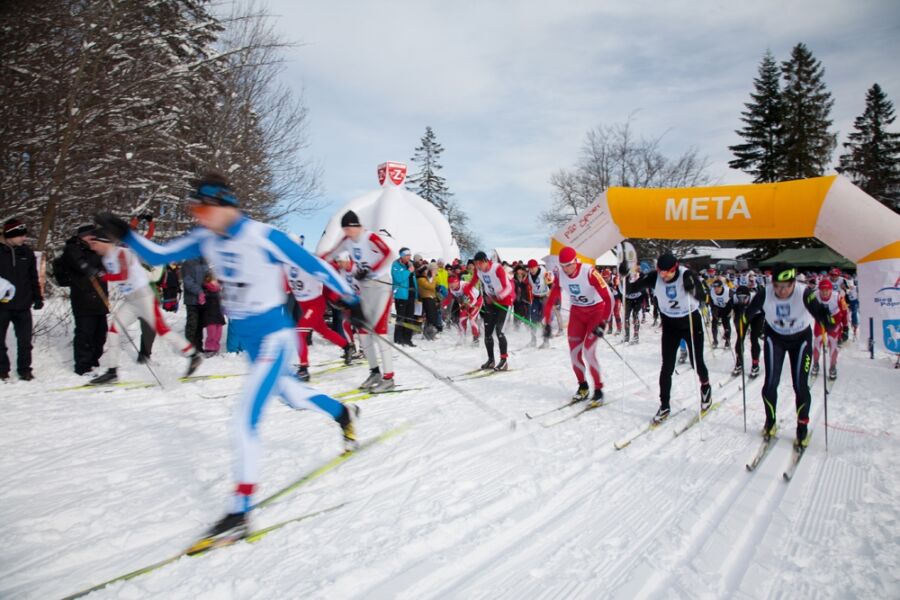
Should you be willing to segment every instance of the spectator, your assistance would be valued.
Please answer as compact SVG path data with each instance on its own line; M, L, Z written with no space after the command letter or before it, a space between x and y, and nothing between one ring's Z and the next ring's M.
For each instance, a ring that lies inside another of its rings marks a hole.
M203 339L203 330L201 320L202 306L205 302L205 294L202 287L209 269L206 261L202 258L196 258L185 261L182 265L183 298L187 311L187 317L185 327L185 338L196 348L202 348Z
M159 284L159 289L161 296L163 309L170 312L177 313L181 292L181 280L177 263L171 263L166 268L162 278Z
M56 280L59 285L70 288L70 301L74 319L73 355L75 373L79 375L88 374L99 365L107 335L107 315L109 311L107 304L108 287L106 282L96 277L102 268L101 258L90 249L89 242L94 230L94 225L85 225L78 228L76 235L67 240L61 256L53 262L53 269Z
M211 272L208 272L203 285L205 297L205 302L202 306L202 323L205 333L204 351L208 357L219 353L222 330L226 321L221 306L221 285Z
M414 323L414 315L415 303L418 296L418 289L413 267L410 261L411 252L409 248L404 247L399 250L399 257L394 262L391 269L393 292L397 320L394 331L394 342L401 345L414 346L412 339L412 330L410 326Z
M31 309L40 310L43 306L43 300L37 273L36 258L32 249L25 244L27 232L26 224L14 218L7 221L3 227L3 238L0 244L0 276L15 287L15 295L11 300L0 305L0 379L9 379L10 365L6 345L6 336L9 325L12 323L17 341L17 372L21 380L28 381L33 379L31 360L33 326Z
M438 307L436 285L434 280L434 276L436 272L436 264L434 269L427 263L423 263L419 268L417 272L417 281L420 299L425 317L425 326L423 331L426 339L434 339L435 333L441 330L437 319Z

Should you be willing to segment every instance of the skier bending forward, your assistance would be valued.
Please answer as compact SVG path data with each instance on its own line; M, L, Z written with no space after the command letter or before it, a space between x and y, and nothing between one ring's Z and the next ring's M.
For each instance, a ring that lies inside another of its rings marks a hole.
M290 371L292 357L297 354L297 336L284 308L284 265L292 265L311 273L330 288L339 292L346 303L359 301L343 278L337 275L331 267L296 244L283 232L249 218L242 213L237 199L225 178L216 173L208 173L198 182L190 204L191 213L200 227L164 245L158 245L131 231L123 220L108 213L97 214L95 220L112 235L125 241L147 264L156 265L202 256L212 265L224 287L221 301L229 318L230 335L237 335L252 361L233 421L234 437L236 446L235 469L236 484L230 511L191 548L191 552L244 538L249 530L246 515L253 505L252 498L258 480L261 450L258 429L264 407L272 394L278 394L284 403L294 409L314 409L334 419L342 428L346 449L356 447L355 422L358 408L337 401L300 382Z

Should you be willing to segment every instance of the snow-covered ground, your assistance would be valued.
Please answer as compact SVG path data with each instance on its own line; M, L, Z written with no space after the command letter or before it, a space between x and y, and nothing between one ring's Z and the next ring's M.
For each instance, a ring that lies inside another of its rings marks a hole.
M873 361L856 348L845 348L829 403L828 453L825 449L822 377L814 383L813 442L792 483L782 481L793 435L793 396L787 376L781 390L781 440L757 473L743 468L756 448L763 415L759 380L747 383L748 432L744 433L739 379L726 383L733 360L727 350L707 351L716 397L729 400L702 423L676 439L669 424L617 452L612 443L645 422L656 410L659 334L647 325L637 346L614 344L654 389L648 392L602 341L598 348L610 405L553 427L543 426L569 413L562 411L535 422L523 417L565 403L575 388L564 338L554 337L551 350L530 349L525 331L510 331L512 371L458 384L518 424L514 431L399 355L398 384L427 389L362 401L361 436L369 437L408 420L408 431L372 448L255 515L254 528L337 505L341 507L274 532L255 545L246 543L175 563L92 594L92 598L699 598L900 598L900 374L884 356ZM168 388L54 392L83 381L71 373L67 338L44 336L36 347L36 381L3 384L0 430L0 598L58 598L175 554L223 513L231 487L228 421L241 378L177 384L184 361L158 342L153 359ZM263 420L264 470L260 498L338 454L341 443L338 426L317 414L292 411L273 400ZM411 350L418 359L450 376L476 368L484 359L483 347L457 346L454 334ZM314 377L314 384L329 393L350 389L366 378L365 366L355 368ZM697 391L691 372L681 365L673 387L673 404L696 411ZM242 373L243 358L232 356L207 360L199 373ZM314 364L337 358L339 351L320 341L312 348ZM143 366L129 363L121 378L151 380Z

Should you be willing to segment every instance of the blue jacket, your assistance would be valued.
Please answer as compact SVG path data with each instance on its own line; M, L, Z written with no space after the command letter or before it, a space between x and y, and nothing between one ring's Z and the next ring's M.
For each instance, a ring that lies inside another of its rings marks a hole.
M409 270L409 266L401 263L399 259L393 262L391 270L393 290L393 295L396 300L414 300L418 298L418 284L414 272ZM410 298L410 290L412 287L413 293L412 298Z

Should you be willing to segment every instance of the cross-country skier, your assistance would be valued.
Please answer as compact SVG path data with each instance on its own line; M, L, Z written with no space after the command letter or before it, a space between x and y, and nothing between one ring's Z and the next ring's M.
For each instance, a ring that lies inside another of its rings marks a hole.
M324 319L325 312L327 307L324 292L324 285L315 275L292 265L284 265L289 287L296 301L299 316L296 320L299 344L299 357L300 363L296 376L302 381L310 381L307 336L313 331L317 332L328 341L342 349L345 364L350 365L352 360L353 348L349 341L327 326Z
M811 397L808 382L812 350L812 327L813 319L825 324L828 329L834 328L834 322L827 307L817 301L814 293L809 293L796 283L796 268L782 266L773 270L773 282L760 289L748 307L746 318L752 320L758 313L763 313L765 318L765 379L762 395L766 417L762 435L767 438L774 436L777 431L776 411L778 387L785 355L789 357L797 414L797 422L795 446L808 446L808 428Z
M737 336L735 346L735 366L732 372L735 376L740 375L743 368L744 342L749 332L751 350L751 365L749 377L754 378L759 375L760 340L764 325L764 317L761 313L748 320L744 319L745 315L753 296L751 289L747 286L738 286L734 291L733 298L734 324L737 331Z
M483 303L482 313L484 321L484 336L488 359L480 368L484 370L494 369L500 371L508 370L507 340L503 332L503 328L508 314L511 310L515 296L514 286L502 264L496 264L489 260L485 252L479 250L473 258L475 268L472 277L464 287L464 295L481 282L483 294ZM493 336L495 332L497 337L500 355L500 360L495 364Z
M625 332L623 342L637 344L639 341L639 330L642 319L641 312L645 303L646 293L645 289L634 289L629 286L640 278L640 273L637 269L633 269L626 277L626 287L624 297L624 324ZM633 336L630 334L633 326Z
M141 265L136 254L128 248L116 245L111 234L102 228L94 230L87 239L90 249L100 256L105 271L102 275L103 280L116 286L121 296L121 302L117 307L110 306L111 315L105 351L100 361L107 367L104 373L90 380L91 386L117 382L121 339L120 335L128 335L127 329L138 320L142 321L181 355L190 358L186 375L192 374L203 360L198 348L196 348L183 337L169 328L163 317L158 300L152 288L146 271Z
M594 384L593 402L601 403L603 398L603 385L600 374L595 345L611 315L613 300L609 287L594 267L577 261L577 252L572 247L564 247L559 254L559 268L544 313L544 340L550 339L552 307L561 298L563 289L569 295L571 307L567 331L571 362L579 385L572 400L586 400L590 394L586 371L589 370Z
M713 280L709 293L709 302L711 309L711 324L712 346L715 349L718 345L718 325L721 322L724 333L723 346L727 348L730 346L731 330L731 320L733 305L731 289L727 286L722 278L717 278Z
M662 317L662 334L661 345L662 363L659 377L660 395L660 406L652 421L660 423L670 415L670 398L672 378L679 345L684 342L701 384L701 410L708 410L711 404L711 389L707 367L704 361L703 348L704 344L702 319L699 309L704 296L703 286L696 275L686 267L680 266L675 256L670 253L664 253L657 259L657 271L649 273L630 285L631 289L652 289ZM621 265L620 272L626 272L625 266Z
M381 337L387 334L392 301L391 267L395 254L379 235L364 228L355 212L349 209L340 219L344 236L334 248L322 255L327 260L343 251L349 251L355 263L354 275L359 282L360 294L359 315L370 330ZM374 336L364 329L359 329L361 343L370 368L370 376L358 387L375 391L385 391L395 387L392 352L386 343L379 343L377 352ZM380 365L378 359L379 353L381 358Z
M477 287L471 286L466 292L457 275L449 275L448 280L448 296L443 300L442 308L446 308L455 300L459 307L459 316L458 323L460 342L464 342L467 326L470 327L473 337L473 344L477 345L479 341L479 329L477 321L480 312L483 306L483 299Z
M823 337L827 337L828 347L828 352L830 359L829 379L833 380L837 378L837 362L839 350L838 342L841 338L842 331L845 325L848 308L844 297L839 291L833 289L832 279L823 278L818 285L818 289L815 293L816 300L827 307L829 312L836 324L834 328L826 332L820 323L815 323L813 346L813 359L811 372L814 376L819 372L819 354L824 345Z
M342 428L345 446L349 450L356 446L356 406L345 405L301 383L290 371L291 357L296 354L297 336L286 313L283 265L288 264L312 273L331 288L342 290L345 302L356 303L357 298L346 284L327 264L310 254L281 231L247 217L240 211L238 199L223 176L217 173L209 173L197 182L189 208L200 227L163 245L156 244L131 231L123 220L108 213L96 214L96 221L116 238L125 240L144 261L150 264L162 264L203 255L213 266L223 286L222 302L229 319L229 335L237 335L250 358L251 364L233 421L236 447L235 476L237 481L230 510L191 550L196 550L245 537L248 530L246 514L253 505L252 498L259 476L261 448L258 429L263 410L270 396L275 393L291 408L316 410L335 420Z

